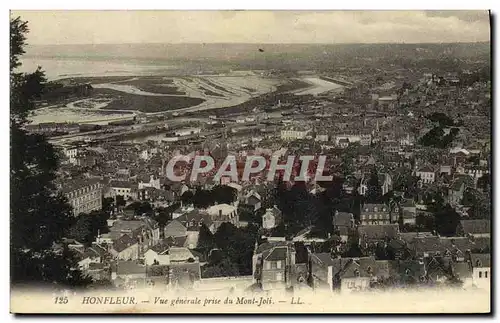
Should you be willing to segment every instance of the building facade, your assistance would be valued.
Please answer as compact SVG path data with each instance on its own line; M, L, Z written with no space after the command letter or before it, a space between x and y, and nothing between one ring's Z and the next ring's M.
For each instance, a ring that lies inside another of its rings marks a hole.
M88 213L93 211L97 211L102 209L102 184L95 180L77 180L64 184L62 189L64 194L68 199L73 208L73 213L75 217L81 213Z

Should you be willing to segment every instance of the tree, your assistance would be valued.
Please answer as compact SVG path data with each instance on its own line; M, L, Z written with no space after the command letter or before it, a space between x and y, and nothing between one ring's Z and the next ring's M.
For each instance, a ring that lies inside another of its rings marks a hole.
M152 205L148 202L134 202L130 204L124 209L131 210L133 210L135 215L138 216L146 215L148 216L152 216L154 212L153 209Z
M109 214L113 211L114 203L114 199L111 197L107 197L109 198L103 198L102 201L102 208L103 212L105 212Z
M490 174L484 174L478 179L477 183L477 187L482 190L484 191L488 191L490 186L491 178L490 179Z
M228 204L232 203L236 200L237 196L237 190L229 186L225 185L217 185L219 186L215 186L212 190L213 200L219 204L224 203Z
M230 259L223 259L222 261L216 264L208 264L202 267L202 278L223 277L233 277L239 275L238 267L233 263L228 260Z
M188 190L181 195L181 199L182 203L189 205L189 204L193 204L193 199L194 195L193 192L192 192Z
M110 216L106 212L100 211L93 211L88 214L83 213L78 216L73 224L68 231L67 236L68 238L72 238L80 242L90 246L93 241L95 241L96 237L100 234L109 232L107 224L107 220Z
M116 198L116 207L124 207L126 204L126 202L123 195L117 195Z
M375 168L371 172L370 177L367 183L366 201L370 203L375 203L380 202L380 201L382 197L382 189L379 180L378 175Z
M446 206L437 208L437 209L434 215L435 221L436 230L440 235L445 236L456 236L456 230L460 220L460 215L454 210L455 209L448 204Z
M211 232L205 224L203 223L200 229L199 234L198 242L197 244L197 248L201 250L202 252L207 253L215 247L215 242L213 234Z
M169 221L172 220L172 214L173 210L172 206L178 207L178 204L175 204L171 206L166 208L162 207L157 208L155 213L156 213L155 219L158 223L160 227L160 228L164 228ZM160 231L163 232L163 230Z
M34 73L21 73L16 70L21 65L20 58L24 53L25 40L28 29L27 23L18 18L10 19L10 123L11 139L10 143L11 165L10 173L11 199L10 203L11 251L11 283L42 282L58 283L71 286L84 285L89 282L78 270L74 270L76 263L73 258L67 257L65 253L56 253L51 249L54 243L59 242L71 224L72 210L65 197L57 190L54 182L59 161L54 148L43 135L31 134L24 129L29 122L28 117L36 107L35 101L41 97L46 81L44 74L39 67Z

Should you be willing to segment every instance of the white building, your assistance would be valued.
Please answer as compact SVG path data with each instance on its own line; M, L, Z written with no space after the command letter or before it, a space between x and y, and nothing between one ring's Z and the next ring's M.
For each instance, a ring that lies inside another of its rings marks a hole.
M289 128L281 130L281 139L284 140L298 140L305 139L307 135L311 132L311 129L297 128L293 127L289 127Z
M170 263L170 257L168 253L168 249L163 251L156 250L153 246L153 248L147 250L144 254L145 261L146 265L150 266L156 263L158 265L169 265Z
M327 142L329 140L329 136L326 134L317 134L315 138L315 141L320 142Z
M161 189L160 179L158 178L155 179L155 176L153 175L150 176L150 181L148 182L144 182L141 180L138 184L138 188L139 190L145 188L150 187L158 189Z
M434 183L435 179L435 171L429 166L424 166L416 171L416 176L421 178L423 184L427 184Z
M370 145L372 141L372 137L371 134L362 133L348 134L342 133L344 134L341 134L335 135L335 143L337 146L341 146L341 143L346 142L347 139L349 143L358 143L361 145L366 146Z
M185 136L201 133L201 128L193 127L190 128L186 128L175 130L174 133L175 135L180 137Z
M112 197L115 197L119 195L123 196L124 199L127 200L133 197L132 189L132 185L130 182L126 181L113 181L111 182L110 183L110 187L112 195Z
M149 160L151 157L151 155L150 155L148 150L146 149L147 150L143 150L140 155L140 158L144 160Z
M472 279L475 286L482 289L489 289L491 285L491 258L490 254L471 254L470 257L471 264L473 271L473 275Z
M269 230L274 228L279 225L280 218L281 212L275 205L273 208L268 208L265 213L262 217L262 225L264 229Z
M214 205L206 209L207 214L209 215L215 226L217 229L223 222L228 222L236 226L239 226L239 218L237 210L235 206L223 203L223 204Z

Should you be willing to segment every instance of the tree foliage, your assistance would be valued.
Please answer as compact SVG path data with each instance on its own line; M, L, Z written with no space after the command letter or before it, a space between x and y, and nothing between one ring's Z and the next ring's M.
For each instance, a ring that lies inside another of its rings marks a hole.
M434 214L436 231L443 236L456 236L456 230L460 220L460 216L448 203L447 205L437 208Z
M207 253L215 247L215 240L214 236L207 226L203 223L200 229L197 247L201 252Z
M63 195L59 193L54 182L59 163L54 147L41 135L28 133L23 127L29 122L28 118L36 107L35 102L42 95L46 79L40 67L32 73L21 73L16 70L21 65L20 58L24 51L26 36L28 29L27 23L18 18L10 19L10 126L11 138L10 142L11 166L10 172L11 196L10 210L11 232L11 280L13 284L28 282L50 282L76 286L87 282L75 268L72 258L52 251L53 244L61 239L72 223L72 209Z
M208 264L203 267L202 277L213 277L243 275L250 275L252 272L252 259L255 243L257 239L258 228L252 225L242 228L238 228L226 222L221 224L216 233L211 238L207 227L203 238L200 230L199 248L204 249L211 249L218 248L213 253Z
M109 229L107 225L107 219L109 219L109 214L105 212L101 211L93 211L88 214L80 214L75 220L73 224L68 231L67 237L74 239L89 246L94 241L99 234L103 234L109 232Z
M381 201L382 197L382 190L381 186L379 182L378 173L377 175L376 169L373 169L370 174L370 177L367 183L366 201L369 203L376 203Z
M138 216L146 215L147 216L153 216L154 214L153 206L148 202L139 202L137 201L130 204L124 209L129 210L133 210L135 215Z

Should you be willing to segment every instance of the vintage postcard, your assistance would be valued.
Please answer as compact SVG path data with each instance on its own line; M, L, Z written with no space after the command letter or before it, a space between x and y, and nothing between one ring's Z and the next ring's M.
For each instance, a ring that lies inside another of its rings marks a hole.
M491 140L492 130L490 11L100 11L10 11L10 209L11 313L491 313Z

